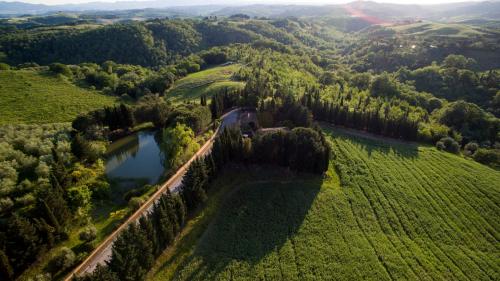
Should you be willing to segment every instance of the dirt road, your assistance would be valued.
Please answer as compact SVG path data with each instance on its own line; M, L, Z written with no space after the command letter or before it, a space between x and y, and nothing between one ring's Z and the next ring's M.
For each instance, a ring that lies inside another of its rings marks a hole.
M74 275L80 275L91 272L95 269L98 264L104 264L111 256L113 242L121 231L125 229L130 223L137 222L139 218L146 214L151 210L155 203L167 190L171 190L173 192L177 192L182 182L182 179L192 161L209 153L212 147L215 136L219 134L225 127L229 127L238 124L240 108L237 108L230 111L221 117L222 122L214 134L198 151L193 157L180 168L178 169L176 173L165 182L161 186L142 206L101 243L88 257L65 278L65 281L70 281Z

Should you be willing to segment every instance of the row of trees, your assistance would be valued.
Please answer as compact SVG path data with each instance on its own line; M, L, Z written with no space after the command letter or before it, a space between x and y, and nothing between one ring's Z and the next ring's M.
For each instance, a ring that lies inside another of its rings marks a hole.
M390 116L388 108L382 109L383 104L379 103L377 107L373 109L358 108L357 110L350 110L349 105L339 104L322 100L317 96L306 94L301 99L302 103L310 108L313 112L315 119L333 123L337 125L363 130L373 133L396 138L400 138L408 140L417 140L418 134L419 122L410 120L408 110L401 115L394 118Z
M212 151L204 157L199 158L192 162L183 178L179 195L168 192L155 204L153 210L148 214L142 217L137 224L133 224L120 234L114 243L110 260L105 267L98 267L92 274L76 279L83 281L126 280L135 281L142 280L153 264L155 258L172 243L184 225L187 214L191 213L198 208L207 200L210 184L229 162L239 162L263 164L263 163L287 166L294 170L318 173L323 173L328 168L330 149L321 131L308 128L296 128L291 131L279 131L263 135L254 139L243 138L238 128L226 128L215 140Z
M116 239L113 244L111 257L106 266L99 266L92 274L75 279L85 281L98 280L107 281L120 280L133 281L144 280L144 277L152 266L154 261L174 240L185 224L187 210L184 202L179 195L171 194L168 190L154 205L152 211L140 218L137 223L130 224Z
M182 123L188 125L195 133L199 133L206 129L211 120L210 115L210 111L208 107L195 104L185 104L174 106L166 102L163 98L156 96L146 96L133 106L122 104L112 107L106 107L102 109L95 110L79 116L72 122L72 128L81 133L88 139L100 139L115 138L123 135L137 124L141 124L147 122L151 122L157 128L163 128L169 126L174 126L178 123Z

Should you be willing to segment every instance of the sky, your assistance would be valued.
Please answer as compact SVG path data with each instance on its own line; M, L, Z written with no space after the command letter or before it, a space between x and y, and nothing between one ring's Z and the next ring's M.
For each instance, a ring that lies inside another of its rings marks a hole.
M243 4L261 3L266 4L336 4L350 2L349 0L243 0L236 3ZM6 1L11 2L15 1L38 4L45 4L49 5L62 4L67 4L71 3L73 4L91 2L116 2L117 0L1 0L0 1ZM395 3L402 4L435 4L459 2L472 1L470 0L375 0L375 2ZM190 0L165 0L164 2L172 6L176 6L189 5ZM232 0L206 0L207 4L227 4L232 5L236 2ZM149 0L119 0L117 1L151 1Z

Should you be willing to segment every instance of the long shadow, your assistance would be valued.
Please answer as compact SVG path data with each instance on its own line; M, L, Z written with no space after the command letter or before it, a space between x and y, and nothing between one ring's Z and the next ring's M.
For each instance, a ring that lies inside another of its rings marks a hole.
M257 264L270 253L280 249L284 244L295 236L303 222L321 187L324 178L318 176L304 175L298 179L284 182L274 181L263 181L244 184L227 197L221 206L215 218L198 243L194 253L186 263L186 270L190 270L189 263L196 259L197 267L193 271L181 273L183 280L208 280L210 276L216 279L219 274L225 274L229 264L235 262L243 262L252 267Z
M410 142L386 137L382 137L360 131L342 129L340 128L329 128L325 131L327 135L343 140L347 140L356 145L361 149L366 151L370 157L373 152L387 154L391 152L403 158L414 158L418 157L418 147L423 145L414 142Z

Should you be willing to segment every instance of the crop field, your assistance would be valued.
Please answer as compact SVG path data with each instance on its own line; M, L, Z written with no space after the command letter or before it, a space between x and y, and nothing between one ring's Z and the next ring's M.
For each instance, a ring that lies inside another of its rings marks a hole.
M200 96L204 94L209 97L213 94L218 92L227 87L229 90L240 89L244 87L244 82L234 81L231 80L232 75L242 66L238 64L233 64L231 65L215 67L191 74L175 82L171 90L167 94L167 98L175 102L179 102L189 100L197 100Z
M224 200L213 195L207 204L215 215L201 223L189 226L186 230L199 233L188 239L181 238L178 245L160 257L148 280L415 280L500 280L500 172L466 159L425 146L395 141L388 142L352 134L348 131L325 129L329 137L334 155L327 175L323 177L300 175L295 178L285 175L280 178L249 177L245 171L241 171L214 185L220 190L224 190ZM219 206L213 200L220 200Z
M115 98L103 95L97 92L78 87L66 80L41 71L27 70L15 70L13 71L0 71L0 125L21 123L30 124L52 123L57 122L69 122L80 113L115 103Z

